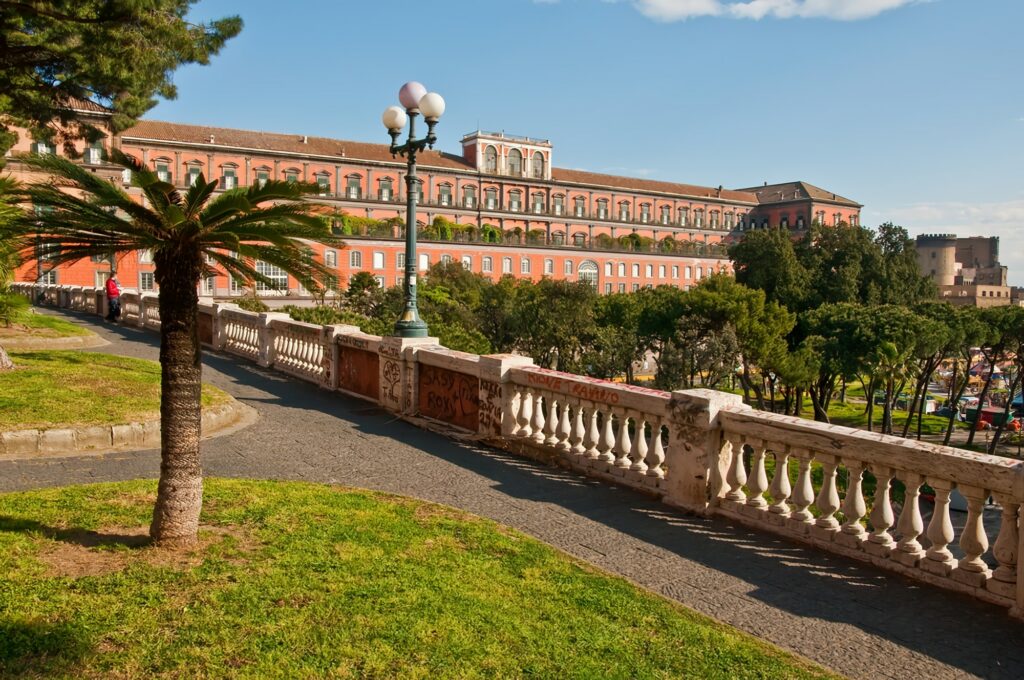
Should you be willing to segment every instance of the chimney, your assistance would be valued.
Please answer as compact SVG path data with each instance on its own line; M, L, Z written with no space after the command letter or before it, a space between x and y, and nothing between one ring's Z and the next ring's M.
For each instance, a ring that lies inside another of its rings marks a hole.
M767 187L768 183L767 185L767 181L764 181L764 186Z
M308 136L304 135L302 137L302 142L303 144L307 144L308 142Z
M209 137L209 142L210 144L214 144L215 142L215 136L212 134L210 134Z
M721 185L719 185L717 189L717 197L720 198L722 194L723 186Z

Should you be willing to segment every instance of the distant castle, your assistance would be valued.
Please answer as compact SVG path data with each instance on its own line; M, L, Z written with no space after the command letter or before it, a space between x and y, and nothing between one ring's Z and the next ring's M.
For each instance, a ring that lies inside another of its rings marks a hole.
M924 234L916 238L917 261L922 274L930 277L939 287L939 297L954 304L984 307L1015 304L1024 305L1024 288L1008 286L1008 268L999 263L999 237L973 237L959 238L954 234Z

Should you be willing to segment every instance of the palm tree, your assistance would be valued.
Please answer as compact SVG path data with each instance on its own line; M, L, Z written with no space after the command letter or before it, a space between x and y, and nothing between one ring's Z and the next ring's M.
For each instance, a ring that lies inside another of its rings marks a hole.
M13 279L18 262L10 243L0 237L0 322L10 323L21 307L22 300L7 290L9 282ZM8 177L0 177L0 230L6 224L10 224L20 215L20 211L16 204L17 198L15 181ZM13 369L14 365L4 348L0 345L0 371Z
M315 185L271 181L214 195L218 181L208 182L203 175L183 194L133 158L115 151L111 159L131 171L133 185L142 191L143 205L134 200L122 189L64 158L40 155L26 159L27 164L52 176L52 180L25 188L23 201L47 209L0 228L0 241L12 242L24 259L33 259L36 238L48 250L52 267L97 255L110 256L146 249L153 253L161 323L161 473L150 534L156 544L194 544L202 503L202 476L200 462L201 388L201 349L197 334L198 288L202 276L214 274L214 266L237 279L275 285L253 267L255 259L282 268L311 291L319 288L331 272L308 256L309 241L341 245L314 204L299 199L318 190Z

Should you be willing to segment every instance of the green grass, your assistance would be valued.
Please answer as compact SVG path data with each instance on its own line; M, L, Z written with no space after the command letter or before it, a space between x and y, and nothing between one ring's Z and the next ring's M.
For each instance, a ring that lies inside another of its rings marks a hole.
M528 677L551 678L805 678L834 676L769 645L593 569L519 533L446 507L380 494L299 483L207 480L200 551L189 555L168 555L153 547L124 545L116 540L117 533L149 522L156 484L147 480L0 495L0 675L41 677L400 677L423 678ZM85 530L100 531L106 545L82 547Z
M155 362L91 352L67 351L34 351L10 354L17 369L0 373L0 430L10 430L78 425L104 425L131 422L157 417L159 413L160 385L160 365ZM214 387L203 385L203 405L208 406L226 401L229 396Z
M90 335L90 331L84 327L55 316L40 314L30 311L18 316L13 326L9 327L0 326L0 341L7 338L37 338L44 339Z

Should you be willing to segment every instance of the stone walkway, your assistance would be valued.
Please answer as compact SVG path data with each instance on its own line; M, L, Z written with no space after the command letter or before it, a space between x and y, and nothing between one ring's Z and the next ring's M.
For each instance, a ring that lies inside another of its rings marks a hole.
M211 476L304 480L383 490L458 507L519 529L573 555L710 616L793 651L845 675L857 678L1024 678L1024 626L998 608L888 574L856 562L829 556L727 523L681 515L645 497L497 451L474 447L413 426L361 401L325 391L225 355L206 354L204 379L260 411L260 421L240 433L204 442L204 471ZM158 451L142 451L101 456L0 462L0 492L99 481L157 477L159 465ZM100 350L156 360L158 338L152 333L123 327L99 326L86 316L64 315L93 327L113 344Z

